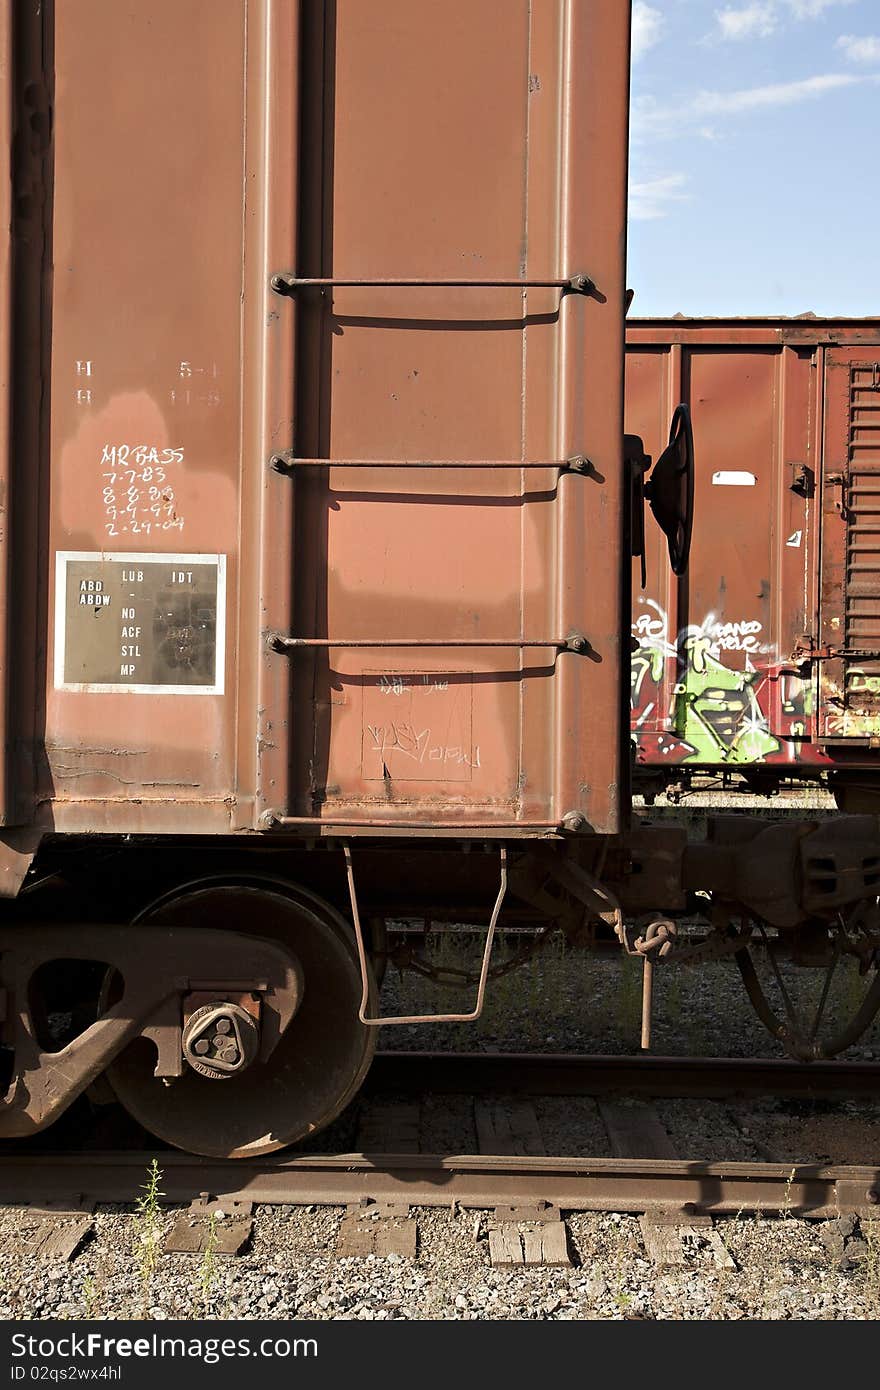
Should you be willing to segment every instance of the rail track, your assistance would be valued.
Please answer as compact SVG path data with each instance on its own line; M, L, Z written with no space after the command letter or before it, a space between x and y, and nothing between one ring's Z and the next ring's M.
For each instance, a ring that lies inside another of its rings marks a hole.
M184 1204L210 1196L224 1202L278 1205L402 1204L408 1207L516 1208L542 1201L563 1211L673 1212L685 1218L757 1211L823 1218L852 1212L866 1218L880 1216L880 1154L877 1166L834 1166L797 1162L703 1162L676 1157L650 1106L634 1107L622 1135L609 1129L614 1157L558 1157L526 1152L447 1154L408 1152L292 1153L252 1160L211 1160L170 1150L158 1152L165 1201ZM761 1059L648 1058L553 1055L385 1053L376 1058L366 1095L400 1092L420 1094L600 1096L622 1095L704 1098L768 1095L813 1099L880 1096L880 1065L841 1062L809 1064ZM155 1150L49 1152L8 1144L0 1150L0 1203L74 1206L98 1202L131 1202L137 1195Z
M378 1053L366 1081L366 1092L393 1091L474 1094L492 1090L521 1095L601 1095L616 1093L662 1097L715 1098L768 1095L819 1100L862 1096L880 1098L880 1064L851 1061L818 1061L805 1064L785 1059L563 1054L459 1053L400 1052Z
M577 1159L561 1157L346 1154L245 1161L209 1160L171 1152L161 1155L162 1193L167 1202L188 1203L208 1195L221 1201L274 1205L404 1204L408 1206L489 1209L502 1205L521 1207L544 1201L564 1211L679 1212L683 1217L758 1211L824 1219L852 1212L866 1218L877 1217L880 1200L880 1167L776 1163L718 1163L649 1159ZM138 1193L153 1154L132 1152L0 1159L0 1202L55 1205L132 1201Z

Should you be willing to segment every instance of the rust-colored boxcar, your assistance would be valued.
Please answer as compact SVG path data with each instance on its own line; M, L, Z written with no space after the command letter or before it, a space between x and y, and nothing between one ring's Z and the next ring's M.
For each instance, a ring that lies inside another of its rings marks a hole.
M645 966L645 1038L654 959L669 959L689 890L715 891L706 956L746 955L752 915L783 932L811 925L813 945L876 959L880 932L871 915L845 917L877 897L877 823L785 826L786 846L760 821L695 849L681 832L630 827L628 710L632 461L642 453L623 433L624 278L630 5L609 0L20 0L0 36L1 120L12 124L11 236L0 249L0 373L10 404L0 438L4 515L0 572L0 702L5 754L0 781L0 1029L9 1080L0 1104L0 1135L42 1130L100 1075L147 1131L205 1154L255 1156L314 1133L354 1097L387 1018L377 996L399 916L487 922L482 959L453 1020L478 1016L501 908L581 944L608 930ZM671 537L683 532L681 497L693 472L684 410L679 433L651 471L652 506ZM752 972L747 981L765 1021L798 1054L814 1055L825 1041L774 1020ZM880 1001L879 976L853 1025L826 1044L834 1052L866 1026ZM670 412L659 391L645 427L651 445Z
M0 892L15 895L37 846L36 874L67 889L51 905L40 891L20 909L43 922L4 940L16 1072L4 1117L7 1133L41 1127L110 1062L114 1089L148 1127L183 1145L244 1154L275 1147L329 1120L356 1088L376 1038L358 1015L374 1010L382 915L395 906L499 909L508 885L507 842L592 840L621 832L628 812L625 682L628 608L622 376L630 5L612 0L115 0L25 1L7 9L0 44L4 148L12 150L12 233L0 255L0 375L10 407L0 438L4 506L0 707L5 753L0 770ZM49 1056L27 1002L59 989L58 954L103 962L99 1024ZM354 840L365 928L357 941L336 908L346 904L358 926L352 861L313 846ZM475 836L493 853L467 855Z
M669 574L657 534L648 529L648 583L634 586L633 631L640 644L632 663L632 724L639 766L679 780L694 768L743 774L756 786L771 784L781 776L816 776L824 769L843 791L847 773L877 769L880 744L880 321L805 318L632 320L627 327L626 428L644 437L649 452L661 448L671 403L689 401L696 439L696 522L689 571L679 581Z
M308 820L320 830L471 822L490 833L543 834L571 815L606 833L620 828L619 647L626 586L608 555L622 544L620 430L628 8L615 0L337 3L85 0L53 6L52 52L32 34L19 114L23 177L41 196L18 197L18 245L42 243L42 267L20 312L19 336L43 343L43 373L22 356L19 388L40 448L20 451L12 484L17 605L9 617L16 662L5 820L69 832L230 833ZM593 475L559 466L576 455L593 461ZM51 102L52 146L39 118Z

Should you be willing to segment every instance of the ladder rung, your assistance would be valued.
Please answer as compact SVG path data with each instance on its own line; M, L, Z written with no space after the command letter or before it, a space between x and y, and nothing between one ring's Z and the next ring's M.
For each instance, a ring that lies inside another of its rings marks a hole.
M561 460L430 460L398 459L353 459L349 458L297 457L288 452L274 454L270 460L270 466L278 472L294 472L297 468L340 467L361 469L374 468L479 470L483 469L506 470L537 470L558 469L571 472L590 473L593 467L588 459L580 455Z
M388 648L421 648L425 649L448 648L505 648L509 649L542 648L586 654L592 651L591 645L583 635L575 633L566 638L533 639L513 638L408 638L378 639L308 638L272 634L268 639L268 645L274 650L280 652L311 648L365 648L369 649Z
M553 288L576 293L589 294L595 287L594 282L585 273L563 278L531 279L507 278L485 279L403 278L367 278L299 277L289 273L278 273L271 277L272 290L281 294L292 294L303 288L443 288L528 289Z

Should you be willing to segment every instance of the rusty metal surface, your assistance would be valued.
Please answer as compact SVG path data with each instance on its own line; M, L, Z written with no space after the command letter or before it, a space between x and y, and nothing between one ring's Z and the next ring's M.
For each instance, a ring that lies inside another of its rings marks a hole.
M42 553L38 570L49 618L44 755L38 754L39 794L59 829L72 802L99 830L127 824L133 798L156 829L175 827L175 797L188 801L192 829L231 828L235 821L235 698L242 412L242 341L245 48L244 6L162 0L148 7L87 0L81 7L54 5L54 193L49 556L82 557L76 584L107 584L105 556L118 556L122 564L119 597L93 617L111 628L122 692L108 691L88 673L80 686L59 673L58 653L66 631L64 573ZM156 598L140 578L159 558L184 577L199 561L226 578L215 614L201 617L196 589L185 578ZM164 688L147 645L168 652L182 679ZM200 652L192 648L208 623L217 645L204 679L197 680ZM211 693L171 693L192 684Z
M871 493L878 457L876 437L880 388L880 323L874 320L632 320L627 327L627 429L642 436L655 456L663 445L670 408L679 398L691 403L697 456L696 523L689 573L679 582L668 575L657 535L648 527L648 584L643 592L634 574L633 631L640 648L633 656L631 717L640 765L808 773L860 761L873 767L868 741L880 735L880 600ZM833 659L843 649L853 657Z
M179 995L199 986L207 956L218 977L235 980L241 971L243 940L235 932L146 926L129 933L118 925L78 929L76 949L82 958L96 960L117 973L123 982L119 997L109 1001L99 1017L66 1045L52 1049L43 1043L34 1014L39 1005L33 980L42 965L65 958L70 949L70 937L65 928L44 926L38 931L5 928L0 934L0 950L3 956L3 987L12 1005L3 1027L3 1042L14 1051L13 1073L6 1093L0 1100L0 1136L17 1137L34 1134L52 1123L141 1032L156 1046L150 1066L152 1077L181 1076L180 1015ZM302 1001L302 973L298 960L275 943L251 937L246 944L248 963L264 990L261 1060L270 1057Z
M308 459L377 461L348 480L342 467L296 471L297 544L304 559L290 635L329 646L300 656L292 673L299 719L288 804L275 797L267 806L307 820L388 822L555 823L576 810L598 829L617 828L616 678L618 575L590 573L598 558L583 537L619 528L619 383L606 390L620 334L623 138L625 130L626 9L605 3L573 4L567 34L556 4L458 0L441 11L388 2L383 24L348 0L325 32L306 31L310 72L333 73L318 120L304 101L307 207L297 277L333 283L332 294L298 293L280 311L299 314L299 345L310 357L300 381L296 454ZM526 487L514 470L403 472L389 461L550 460L578 453L590 458L605 481L573 475ZM532 660L491 648L495 634L563 634L583 631L602 659ZM559 294L560 287L521 289L521 281L566 279L581 269L596 282L598 295ZM395 99L369 111L354 97L380 68ZM396 637L401 647L368 655L335 644ZM600 742L581 712L595 706L610 718ZM584 153L575 165L558 157L571 143ZM596 74L591 82L568 83L574 68ZM578 188L592 188L590 218Z
M38 850L42 837L42 832L39 827L25 827L21 829L9 829L0 831L0 898L15 898L20 890Z
M0 19L0 148L2 155L0 166L0 616L0 730L3 734L0 755L0 823L7 822L9 810L7 727L9 674L7 601L9 585L10 556L9 541L9 510L11 475L10 433L12 416L13 288L12 195L12 155L14 102L12 64L13 58L13 12L11 6L6 6Z
M646 1212L667 1208L717 1215L777 1211L800 1217L826 1218L850 1212L875 1216L880 1170L870 1167L831 1167L796 1163L710 1163L670 1160L468 1156L350 1154L300 1157L277 1161L215 1162L169 1153L161 1156L163 1197L170 1202L187 1202L205 1193L222 1200L243 1200L271 1205L348 1205L364 1201L404 1203L409 1206L448 1206L453 1202L470 1209L528 1205L538 1198L566 1211L595 1210ZM0 1202L84 1194L103 1201L133 1201L152 1155L130 1152L106 1154L0 1157Z
M15 513L16 581L25 600L10 618L21 662L6 742L17 751L11 821L69 833L230 832L303 825L466 823L537 835L577 814L584 828L613 833L622 823L620 640L628 596L614 556L623 538L621 379L629 8L615 0L450 0L444 7L337 0L174 1L18 6L16 98L8 78L9 20L0 41L0 104L16 124L15 179L21 191L15 312L9 312L9 243L0 248L0 383L15 327L23 479L29 484ZM292 660L266 645L270 633L309 644ZM364 652L374 634L398 647ZM0 432L0 489L7 448Z
M570 1095L628 1093L659 1096L728 1097L735 1095L769 1095L818 1099L845 1096L880 1096L880 1066L871 1063L818 1061L807 1064L777 1059L758 1059L609 1055L381 1052L376 1055L365 1085L370 1092L495 1093L545 1095Z

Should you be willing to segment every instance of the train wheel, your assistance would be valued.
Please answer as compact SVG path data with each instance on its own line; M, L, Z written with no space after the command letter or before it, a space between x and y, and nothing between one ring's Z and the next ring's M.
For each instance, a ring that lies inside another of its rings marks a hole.
M873 952L862 960L860 971L867 979L859 1000L849 1003L849 1019L826 1025L826 1014L832 982L842 956L839 938L829 936L823 927L816 935L824 940L824 960L812 969L802 970L802 975L817 979L818 989L808 992L818 997L806 999L803 991L797 996L785 981L762 923L757 922L782 1005L782 1018L770 1003L749 948L736 952L736 960L749 999L760 1020L792 1057L804 1061L833 1058L854 1044L869 1028L880 1010L880 970Z
M140 923L214 927L279 940L297 956L303 970L304 988L301 1006L266 1062L256 1061L240 1074L219 1079L202 1076L188 1066L170 1084L154 1076L155 1048L146 1038L136 1039L106 1072L117 1097L133 1117L152 1134L178 1148L208 1156L235 1158L262 1155L296 1142L328 1125L357 1093L373 1057L376 1031L363 1026L358 1019L361 985L356 952L350 929L332 907L304 890L270 880L249 878L234 880L204 880L183 887L157 901L136 918L132 930Z

